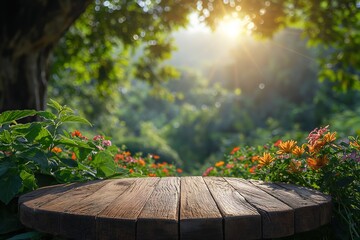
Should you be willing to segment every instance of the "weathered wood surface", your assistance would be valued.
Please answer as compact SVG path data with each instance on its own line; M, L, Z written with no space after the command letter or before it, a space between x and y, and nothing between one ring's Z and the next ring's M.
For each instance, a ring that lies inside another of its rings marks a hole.
M181 191L180 214L180 238L183 239L222 239L223 235L222 220L222 216L217 206L202 177L183 177L181 180Z
M19 200L20 218L24 225L37 230L76 239L216 239L250 239L271 238L287 236L300 232L311 230L330 222L331 218L331 198L319 192L306 188L288 184L278 183L267 183L259 181L217 177L170 177L166 178L134 178L96 181L46 187L21 196Z

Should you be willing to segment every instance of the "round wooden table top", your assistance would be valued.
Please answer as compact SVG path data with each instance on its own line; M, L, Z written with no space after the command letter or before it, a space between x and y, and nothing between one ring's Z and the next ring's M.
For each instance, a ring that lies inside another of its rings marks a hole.
M329 223L331 218L331 197L307 188L281 183L271 183L235 178L209 177L197 177L133 178L95 181L84 183L78 183L41 188L20 197L19 202L21 222L26 226L40 231L77 239L228 239L252 239L281 237L315 229L322 225Z

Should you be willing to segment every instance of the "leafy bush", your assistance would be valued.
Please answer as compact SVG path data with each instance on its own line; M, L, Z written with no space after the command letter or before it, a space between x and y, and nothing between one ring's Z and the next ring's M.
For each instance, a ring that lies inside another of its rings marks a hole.
M339 236L344 239L358 239L360 226L360 142L359 138L350 137L346 140L336 142L336 132L330 132L327 126L312 131L308 136L306 143L300 144L293 140L289 140L285 141L279 140L275 143L257 147L236 147L226 156L224 160L217 162L214 166L210 167L204 172L203 176L225 176L249 178L267 181L276 181L287 182L317 189L332 196L334 204L335 221L337 222L336 230Z
M110 140L101 135L97 135L90 139L77 130L71 132L64 130L63 125L69 122L83 123L91 125L87 120L74 114L73 110L52 100L48 105L55 113L48 111L22 110L7 111L0 114L0 218L0 235L20 228L16 215L16 208L10 207L17 204L16 197L21 194L35 189L42 186L61 183L118 177L135 176L166 176L173 175L182 171L167 163L155 163L159 156L148 154L145 158L138 154L132 155L124 146L120 148L113 145ZM43 120L29 123L18 123L21 119L35 116Z

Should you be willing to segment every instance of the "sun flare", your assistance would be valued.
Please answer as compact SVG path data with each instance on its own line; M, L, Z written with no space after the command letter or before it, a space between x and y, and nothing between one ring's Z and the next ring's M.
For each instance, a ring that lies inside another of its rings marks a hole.
M240 34L245 33L247 25L246 21L235 17L225 17L225 18L221 20L218 24L217 29L218 31L226 36L231 39L236 39Z

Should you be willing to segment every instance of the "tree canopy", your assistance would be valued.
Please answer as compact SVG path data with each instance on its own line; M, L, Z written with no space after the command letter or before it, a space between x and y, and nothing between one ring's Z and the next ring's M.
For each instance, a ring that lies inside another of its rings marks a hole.
M303 29L303 36L309 38L312 44L320 44L326 54L319 58L322 68L320 75L322 79L329 79L337 83L337 87L344 90L351 88L359 88L358 65L360 58L356 52L359 40L359 17L358 4L354 0L320 1L290 0L269 0L265 1L251 0L242 1L224 0L192 1L188 0L166 1L129 1L125 0L87 1L30 1L14 0L4 2L1 11L1 42L0 46L2 71L0 76L1 110L19 108L44 108L49 70L49 58L54 48L60 41L60 45L55 54L55 72L60 80L65 77L56 70L63 67L75 76L74 81L79 83L93 81L102 94L106 95L106 89L111 88L111 83L126 79L128 74L135 70L125 70L128 62L136 60L135 69L138 78L154 83L175 75L174 69L161 65L161 61L168 57L172 49L170 32L187 24L189 14L195 12L203 22L214 28L224 16L238 17L246 20L249 28L259 37L271 37L275 32L288 26L293 26ZM73 23L86 8L86 10L77 22ZM129 57L131 52L136 53L135 57ZM60 38L64 32L68 33L60 40Z

